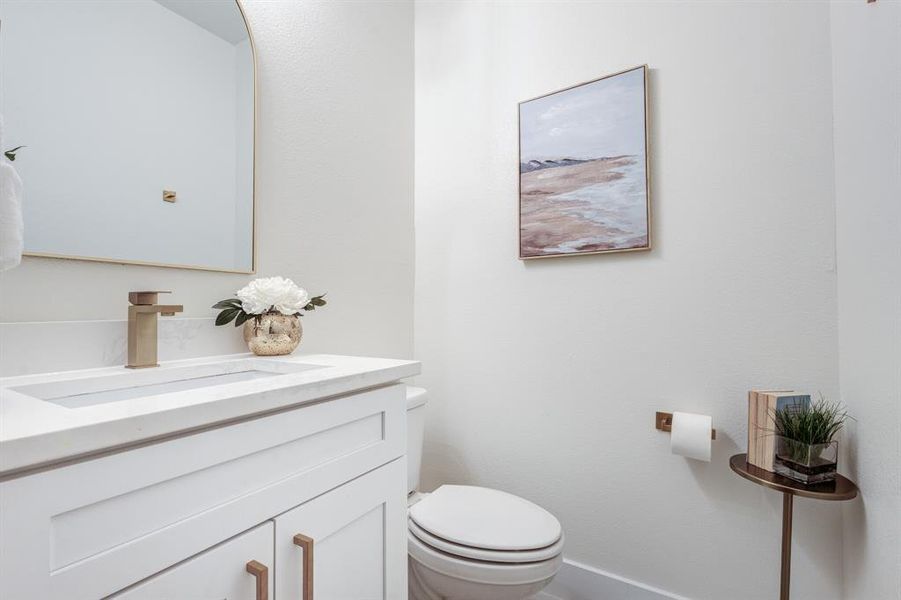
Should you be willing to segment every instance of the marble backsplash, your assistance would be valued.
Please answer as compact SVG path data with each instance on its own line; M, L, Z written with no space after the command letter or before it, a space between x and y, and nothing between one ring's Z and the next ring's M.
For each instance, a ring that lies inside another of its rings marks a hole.
M0 323L0 377L28 374L121 365L126 363L127 320L93 320L89 321L61 321ZM159 361L248 352L242 337L241 330L231 326L215 327L213 318L177 318L167 317L159 319Z

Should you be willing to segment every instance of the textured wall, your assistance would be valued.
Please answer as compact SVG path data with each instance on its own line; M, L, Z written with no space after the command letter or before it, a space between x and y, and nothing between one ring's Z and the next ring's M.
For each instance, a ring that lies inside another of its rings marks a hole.
M790 386L837 395L836 278L834 264L829 5L810 3L419 2L416 8L416 251L415 350L425 369L418 382L431 391L426 438L426 483L465 482L494 486L534 499L558 515L566 528L569 558L695 599L757 600L777 596L781 498L730 473L728 456L745 449L747 390L758 385ZM650 253L517 261L517 101L643 63L650 64L651 171L655 249ZM796 505L793 598L837 598L841 589L841 508L799 499ZM712 413L718 433L710 465L669 455L669 437L652 429L655 409Z
M249 1L245 3L258 51L259 103L257 138L257 212L258 274L290 277L313 292L329 292L330 307L305 319L305 350L408 357L412 344L413 234L412 226L413 110L413 7L409 2L354 3ZM172 301L185 304L185 317L212 316L210 305L241 287L249 277L215 273L27 258L19 268L0 274L0 320L11 322L124 318L129 289L173 289Z
M844 551L845 597L849 600L894 600L901 597L901 426L901 2L878 2L874 4L836 2L832 4L833 76L834 85L836 228L837 233L840 382L842 398L857 421L851 422L845 469L861 488L861 500L844 505Z

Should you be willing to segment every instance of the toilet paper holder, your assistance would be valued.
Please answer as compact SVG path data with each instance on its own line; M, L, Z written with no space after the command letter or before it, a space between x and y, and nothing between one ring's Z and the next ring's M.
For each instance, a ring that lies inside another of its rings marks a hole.
M655 429L671 433L672 427L672 420L673 416L672 413L657 411L655 417ZM711 439L716 439L716 430L711 428Z

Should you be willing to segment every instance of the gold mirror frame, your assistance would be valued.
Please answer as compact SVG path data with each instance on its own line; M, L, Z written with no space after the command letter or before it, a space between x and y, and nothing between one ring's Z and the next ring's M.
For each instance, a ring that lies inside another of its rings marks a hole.
M248 36L251 52L253 80L253 127L252 187L251 242L251 270L227 269L194 265L165 263L146 261L72 255L65 255L53 253L23 251L23 256L41 258L72 260L113 264L157 267L239 274L255 274L257 265L256 261L257 255L256 216L257 212L256 197L257 186L256 171L258 84L257 52L252 30L240 0L234 0L243 20Z

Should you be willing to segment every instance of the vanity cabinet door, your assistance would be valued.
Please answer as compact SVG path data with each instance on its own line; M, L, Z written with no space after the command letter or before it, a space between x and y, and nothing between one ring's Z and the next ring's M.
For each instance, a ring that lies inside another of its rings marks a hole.
M276 597L281 600L394 600L407 597L406 501L406 458L402 457L275 518L275 550L278 567L276 575Z
M270 600L272 596L270 592L273 576L273 523L270 521L233 538L111 597L116 600Z

